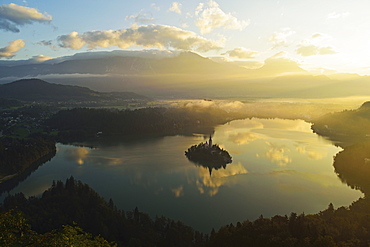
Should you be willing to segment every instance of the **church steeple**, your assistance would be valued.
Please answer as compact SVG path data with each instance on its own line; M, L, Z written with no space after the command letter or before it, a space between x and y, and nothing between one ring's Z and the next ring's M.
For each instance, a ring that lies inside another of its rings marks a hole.
M210 134L208 145L209 143L209 148L211 148L213 144L212 143L212 138Z

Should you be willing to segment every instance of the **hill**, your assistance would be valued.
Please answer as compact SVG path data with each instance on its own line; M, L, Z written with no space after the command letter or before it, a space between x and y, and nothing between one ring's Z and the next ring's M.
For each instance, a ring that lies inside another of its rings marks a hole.
M38 79L24 79L1 85L0 86L0 98L20 100L23 101L50 102L64 102L77 101L81 102L94 101L106 101L129 100L149 100L147 97L130 92L125 92L105 93L97 92L84 87L56 84L51 83Z
M325 115L313 121L312 129L318 134L324 136L329 137L331 140L338 141L341 146L363 141L364 140L370 138L370 102L365 102L362 106L357 109L353 110L346 110L341 112L331 113Z

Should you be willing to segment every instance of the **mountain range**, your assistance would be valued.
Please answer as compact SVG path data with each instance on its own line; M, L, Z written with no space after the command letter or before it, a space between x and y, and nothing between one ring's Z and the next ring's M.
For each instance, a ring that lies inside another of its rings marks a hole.
M106 92L114 91L119 92L134 92L152 97L161 97L170 98L179 97L183 98L206 97L220 98L233 97L308 97L312 98L329 97L338 97L358 95L369 95L368 86L370 77L353 74L335 74L328 76L321 75L316 77L303 69L295 62L286 58L278 57L273 57L266 60L262 67L255 69L249 69L239 66L234 63L220 63L191 52L173 53L169 54L164 52L156 54L148 52L94 52L78 54L73 56L49 60L41 63L0 61L0 83L7 83L18 79L31 78L38 78L54 83L87 87L97 91Z

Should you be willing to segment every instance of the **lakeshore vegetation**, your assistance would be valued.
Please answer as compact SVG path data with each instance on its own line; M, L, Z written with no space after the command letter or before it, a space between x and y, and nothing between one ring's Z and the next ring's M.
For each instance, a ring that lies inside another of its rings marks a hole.
M370 107L367 101L357 110L329 114L313 121L313 130L319 134L335 140L343 146L344 150L336 155L334 162L334 168L340 179L348 185L365 193L365 197L358 200L346 207L335 208L332 204L322 211L309 215L293 213L289 215L279 215L269 218L261 217L253 221L247 220L229 224L208 233L199 232L181 222L175 221L162 216L151 218L137 208L130 210L117 209L112 200L106 201L87 185L71 177L66 182L56 181L38 198L34 197L26 198L22 193L8 196L0 207L0 245L5 246L63 246L67 245L86 246L298 246L347 246L368 246L370 242L370 202L367 196L369 189L367 178L369 171L367 167L370 157L368 157L369 144L366 140L370 126ZM242 116L229 113L220 109L202 108L146 108L131 110L76 108L62 110L56 106L32 105L12 99L3 99L4 104L0 110L1 117L0 126L0 174L2 178L11 175L20 175L30 166L43 157L55 153L55 143L81 141L89 139L98 139L104 136L153 135L191 134L194 129L210 133L215 125L225 123Z

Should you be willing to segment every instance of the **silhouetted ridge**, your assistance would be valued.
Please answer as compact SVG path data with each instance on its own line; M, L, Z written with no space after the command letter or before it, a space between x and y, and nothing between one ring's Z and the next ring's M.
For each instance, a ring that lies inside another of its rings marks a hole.
M62 181L54 181L52 187L45 191L41 197L31 197L26 199L24 194L20 193L7 197L4 201L3 205L0 210L9 210L16 207L23 212L28 221L31 225L33 230L39 233L43 233L58 229L65 225L72 225L76 224L84 230L96 236L100 235L108 240L117 242L119 246L195 246L196 241L203 244L207 239L200 233L179 221L175 221L161 216L154 219L150 218L147 214L140 212L137 207L131 211L125 211L117 209L112 200L107 201L86 184L74 179L74 177L70 177L64 184ZM138 245L132 245L132 242L138 242Z
M314 132L320 135L328 137L332 140L340 142L339 145L343 146L343 144L351 144L369 139L370 135L370 102L366 102L361 105L358 109L352 110L345 110L341 112L331 113L325 115L319 118L314 120L311 128L315 131Z
M56 101L91 101L119 99L149 99L144 96L129 92L102 93L91 90L89 88L77 86L65 85L51 83L38 79L24 79L1 85L0 86L0 98L15 99L25 101L45 101L49 102Z
M360 109L366 108L370 108L370 101L366 101L368 102L364 102L361 106Z

